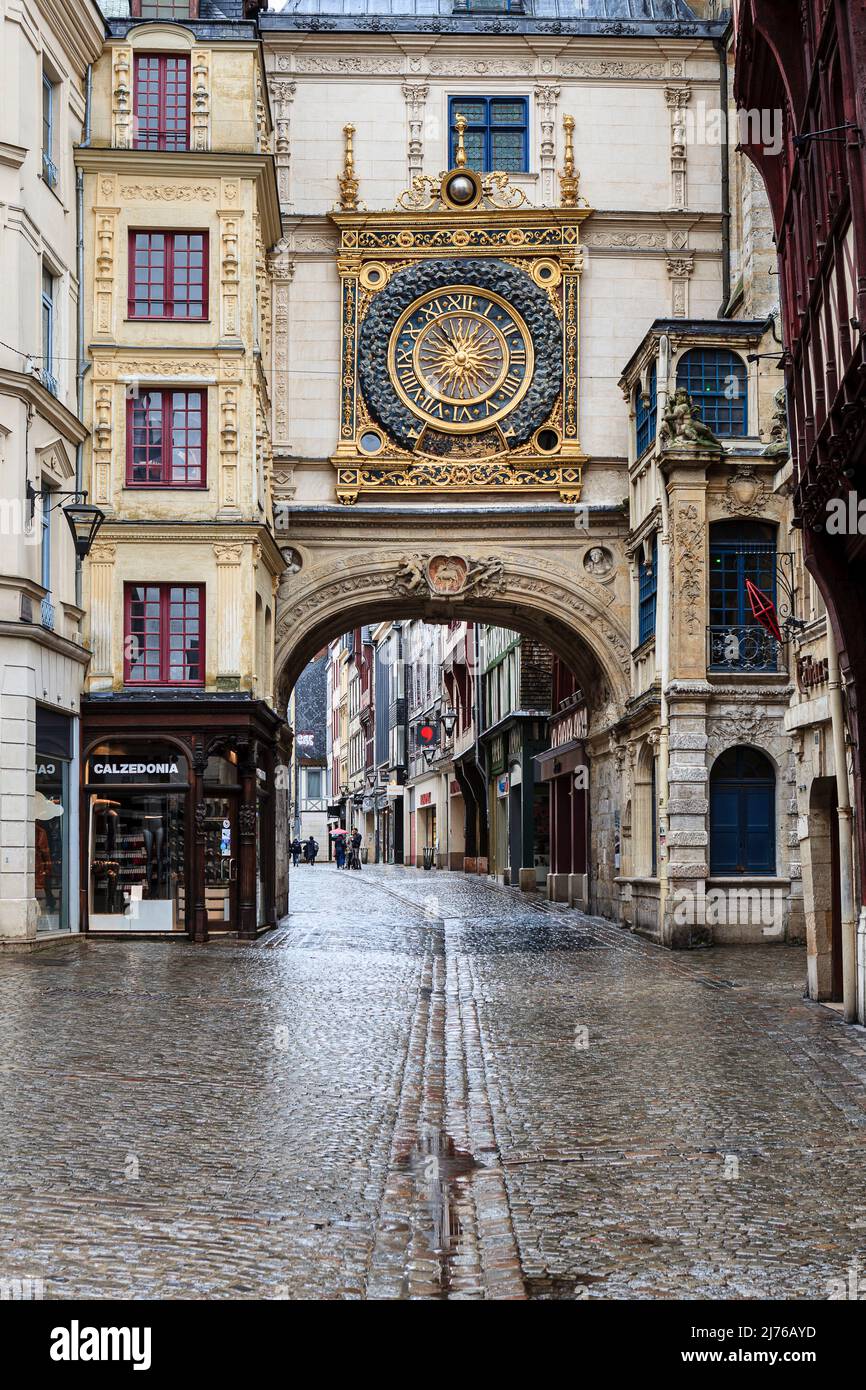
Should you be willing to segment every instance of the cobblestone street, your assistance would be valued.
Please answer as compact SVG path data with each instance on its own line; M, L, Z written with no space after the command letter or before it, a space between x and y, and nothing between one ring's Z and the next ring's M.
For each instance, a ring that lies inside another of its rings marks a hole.
M44 1279L46 1297L371 1298L824 1298L857 1257L866 1262L866 1033L802 998L805 954L790 946L667 953L609 923L555 910L508 890L456 875L370 867L353 874L322 865L293 871L290 919L255 945L98 941L0 957L0 1034L2 1038L0 1276Z

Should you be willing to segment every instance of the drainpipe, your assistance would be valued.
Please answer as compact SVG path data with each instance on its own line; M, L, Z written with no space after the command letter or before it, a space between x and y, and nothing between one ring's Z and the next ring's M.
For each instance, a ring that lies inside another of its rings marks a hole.
M837 811L839 826L839 858L844 1020L848 1023L857 1021L857 930L854 901L853 880L853 822L848 780L844 714L838 652L833 632L828 622L828 685L837 791Z
M657 784L657 822L659 839L657 857L659 884L659 937L664 942L666 931L666 909L668 894L668 834L669 760L669 707L671 599L670 564L670 508L666 481L660 470L659 489L661 508L661 526L660 543L657 548L658 582L657 651L660 692L660 727ZM667 335L660 337L657 373L657 429L663 420L668 402L671 359L670 341Z

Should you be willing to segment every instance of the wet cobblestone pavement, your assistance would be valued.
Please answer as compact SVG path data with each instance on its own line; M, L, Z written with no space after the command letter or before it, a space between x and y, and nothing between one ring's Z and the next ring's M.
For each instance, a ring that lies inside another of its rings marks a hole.
M670 954L619 929L462 876L368 866L358 875L322 865L293 872L291 918L255 945L75 941L37 954L0 956L0 1277L44 1279L46 1297L373 1298L825 1298L856 1257L866 1265L866 1033L802 998L805 954L784 946Z

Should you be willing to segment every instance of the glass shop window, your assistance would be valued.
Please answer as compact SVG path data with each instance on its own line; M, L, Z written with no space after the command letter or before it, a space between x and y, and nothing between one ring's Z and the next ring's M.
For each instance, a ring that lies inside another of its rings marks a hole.
M69 878L70 852L69 821L72 748L72 719L61 712L36 706L36 727L35 834L34 838L35 858L34 883L38 910L37 931L61 931L70 929Z
M135 746L107 743L92 751L86 764L89 861L89 930L94 931L183 931L186 927L186 803L187 761L172 745Z

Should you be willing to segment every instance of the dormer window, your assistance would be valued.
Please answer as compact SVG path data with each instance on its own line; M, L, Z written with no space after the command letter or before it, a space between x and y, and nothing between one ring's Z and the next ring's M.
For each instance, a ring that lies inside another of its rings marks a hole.
M194 20L198 18L199 12L199 0L131 0L131 13L133 18L139 18L147 20Z

